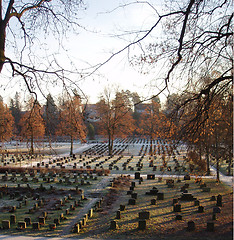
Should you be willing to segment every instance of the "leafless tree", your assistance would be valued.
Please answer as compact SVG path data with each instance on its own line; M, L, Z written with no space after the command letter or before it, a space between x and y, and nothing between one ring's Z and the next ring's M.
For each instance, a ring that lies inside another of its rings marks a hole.
M56 52L55 52L49 56L40 56L44 59L40 59L37 49L41 49L46 50L47 46L40 40L44 37L48 41L52 41L53 45L57 40L58 47L62 49L62 40L66 35L67 31L71 29L75 32L81 27L78 22L79 11L86 8L82 0L69 0L65 1L61 0L44 0L16 1L12 0L4 1L0 0L0 72L7 70L11 73L12 79L16 80L19 76L24 82L29 92L36 94L39 89L44 94L45 94L42 90L43 85L48 88L49 82L56 85L61 79L62 86L67 82L71 81L69 77L72 72L66 71L64 67L60 65L56 58Z

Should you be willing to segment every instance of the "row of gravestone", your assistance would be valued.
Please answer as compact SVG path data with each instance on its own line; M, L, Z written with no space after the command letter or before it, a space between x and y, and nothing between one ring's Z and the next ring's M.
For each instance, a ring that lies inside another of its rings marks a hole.
M85 226L86 226L88 219L92 218L93 217L93 213L97 211L101 206L103 202L103 198L102 198L98 200L93 207L90 208L87 213L83 215L83 216L79 221L75 223L72 229L72 233L79 233L81 229Z
M10 220L2 220L2 229L6 230L11 228L11 225L15 226L17 224L17 229L21 229L19 230L25 229L31 225L33 230L40 230L40 227L45 225L46 224L46 220L48 216L47 212L43 212L42 214L43 215L38 217L38 221L36 222L32 222L30 217L25 217L24 221L20 221L17 223L16 220L16 216L14 215L10 215ZM65 213L60 213L60 214L59 218L54 218L52 223L49 224L49 228L50 230L54 230L59 225L61 221L66 220L67 217L63 216L65 215L67 216L72 214L70 213L76 209L76 207L81 207L81 202L79 201L85 199L83 194L81 194L80 200L75 200L74 199L74 204L70 204L70 207L65 210ZM62 208L58 209L56 205L65 206L68 201L73 199L70 194L68 197L64 195L64 198L59 200L51 210L57 211L58 210L62 210L60 209ZM28 213L29 213L33 214L38 208L44 204L42 199L37 201L39 203L35 203L33 208L30 208ZM10 211L12 213L16 212L16 207L13 205Z
M173 211L177 213L182 211L181 210L181 204L178 203L178 200L185 201L194 201L194 205L199 207L198 208L198 212L200 213L204 212L204 207L199 204L199 201L190 194L182 193L182 196L178 199L173 199ZM222 196L218 194L216 205L213 209L212 219L207 222L207 231L214 231L214 224L213 220L216 220L216 214L221 212L221 211L220 207L223 206L222 201ZM150 214L148 211L144 211L139 213L139 217L138 228L142 230L146 229L146 219L149 219ZM130 190L126 193L132 196L129 200L128 205L135 205L136 203L137 195L138 194L133 192L135 187L135 182L131 182ZM157 188L153 187L149 192L146 192L147 195L151 195L158 196L158 200L162 200L164 199L164 195L163 193L159 193ZM120 209L116 212L116 219L121 219L121 211L125 211L125 205L120 205ZM112 220L110 224L110 229L114 230L119 228L116 220ZM195 224L193 221L189 221L188 224L187 231L191 231L195 230ZM182 215L176 215L176 220L182 220ZM155 205L156 203L156 199L151 199L151 205ZM216 197L212 196L210 200L212 201L216 201ZM170 178L167 182L168 183L172 182ZM140 179L139 184L141 180L142 179Z

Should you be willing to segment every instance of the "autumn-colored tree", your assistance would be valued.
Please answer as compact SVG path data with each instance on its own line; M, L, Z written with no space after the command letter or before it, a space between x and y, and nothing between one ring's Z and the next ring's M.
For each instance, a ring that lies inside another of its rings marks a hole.
M114 99L111 98L111 93L108 89L104 89L104 94L100 97L100 101L97 104L97 110L101 119L99 123L99 133L103 135L108 137L108 145L109 155L112 155L114 138L118 137L126 137L132 133L134 129L134 121L131 114L130 103L128 95L123 91L116 91Z
M34 154L34 142L36 138L43 137L45 132L45 127L43 119L41 115L41 107L37 100L35 100L32 98L30 98L27 105L27 111L25 112L20 120L21 130L21 136L28 141L30 141L30 154Z
M0 141L1 143L5 141L10 139L11 138L13 133L13 129L14 119L10 112L10 111L7 106L7 105L4 104L3 101L0 101Z
M82 141L80 142L85 142L86 136L86 129L83 118L81 100L79 95L75 94L74 96L69 99L68 95L63 100L60 105L60 122L57 129L56 134L58 135L65 136L69 136L71 145L70 148L70 155L74 154L73 153L73 143L75 139L79 139Z
M206 169L208 176L210 173L210 158L212 154L216 158L217 180L219 182L219 164L221 159L225 157L231 162L232 149L233 147L232 134L232 123L233 119L232 115L233 111L232 106L232 91L231 89L223 91L223 89L228 87L224 83L214 89L211 89L209 94L204 94L201 98L197 98L197 92L206 85L213 81L211 76L204 76L197 84L195 89L188 94L179 105L179 111L176 112L179 117L180 127L178 133L178 137L187 143L190 148L197 151L201 162L203 155L205 155L207 168Z

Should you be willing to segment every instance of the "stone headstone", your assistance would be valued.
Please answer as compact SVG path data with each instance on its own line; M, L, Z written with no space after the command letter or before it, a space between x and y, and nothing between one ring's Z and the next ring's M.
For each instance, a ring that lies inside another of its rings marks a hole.
M22 229L26 229L26 222L24 221L19 221L18 224L18 228Z
M120 211L124 211L126 207L124 206L126 205L120 205Z
M121 219L121 211L119 209L116 213L116 219Z
M216 206L221 207L222 207L222 196L219 194L217 197L217 201Z
M140 179L140 173L139 172L135 172L135 179Z
M164 200L164 193L158 193L157 196L157 200Z
M146 220L145 220L142 219L138 221L138 229L141 230L145 230L146 228Z
M11 224L15 224L16 222L16 216L14 215L10 215L10 222Z
M141 211L143 212L139 212L139 219L149 219L150 217L150 212L148 211Z
M156 199L151 199L151 205L156 205Z
M118 229L118 226L116 221L114 220L112 220L110 224L110 228L111 230L115 230Z
M200 201L199 200L195 200L194 202L194 206L199 206L200 205Z
M56 228L56 223L52 223L50 224L49 225L49 229L51 230L55 230Z
M198 209L198 213L203 213L204 211L204 207L203 206L199 206Z
M173 207L173 211L176 212L181 212L181 204L175 204Z
M29 217L27 217L23 220L26 222L26 226L32 225L31 224L31 218Z
M195 225L194 221L188 221L187 225L188 223L187 230L190 231L194 231L195 229Z
M33 222L32 225L32 229L35 230L39 230L40 229L40 225L39 222Z
M2 228L5 230L10 229L10 221L8 220L2 220Z
M43 217L39 217L39 224L44 225L45 223L45 218Z

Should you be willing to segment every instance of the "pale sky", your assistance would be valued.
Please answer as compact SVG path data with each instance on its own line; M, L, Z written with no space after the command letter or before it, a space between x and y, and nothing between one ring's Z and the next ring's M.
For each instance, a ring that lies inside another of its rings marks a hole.
M137 4L115 9L120 5L131 1L117 0L112 1L108 0L88 0L88 7L86 11L80 13L80 25L85 27L88 31L81 29L78 35L69 34L63 43L66 49L60 51L57 59L60 65L70 68L70 58L77 69L85 68L105 61L113 53L118 51L128 44L129 42L138 39L133 35L126 35L124 39L120 39L110 36L122 33L125 31L129 31L149 29L157 19L155 11L148 4ZM130 53L126 51L118 55L102 67L92 76L84 80L76 79L78 85L89 98L91 103L95 103L98 99L98 97L103 91L104 87L109 86L117 86L121 89L139 92L139 95L147 98L156 93L161 89L163 81L155 80L159 75L161 69L151 69L150 73L146 74L140 74L139 70L141 66L135 66L133 67L129 65L128 56L138 55L140 53L139 48L136 46L131 49ZM19 84L12 81L9 85L0 85L0 93L6 100L14 96L15 92L25 88L24 84ZM57 49L57 45L50 41L50 37L44 40L46 44L47 54ZM60 89L49 89L50 93L55 96L59 94ZM156 9L161 12L162 6L154 4L158 1L152 1ZM154 34L160 36L160 28ZM148 43L152 40L150 36L147 39ZM166 97L160 95L163 101ZM4 75L0 76L3 80Z

